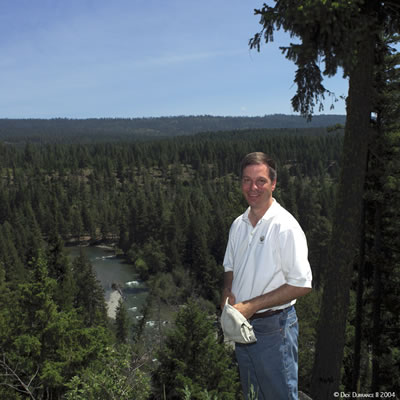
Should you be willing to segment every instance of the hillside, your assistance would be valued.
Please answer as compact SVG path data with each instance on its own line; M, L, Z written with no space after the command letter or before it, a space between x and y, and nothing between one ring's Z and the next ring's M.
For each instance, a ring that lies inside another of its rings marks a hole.
M232 131L250 129L273 129L308 128L325 127L345 123L345 115L325 115L315 116L310 123L302 117L291 115L276 114L259 117L239 117L201 116L182 116L150 118L116 119L107 118L95 119L0 119L0 140L8 142L34 141L45 142L75 141L112 140L125 140L188 135L205 132Z

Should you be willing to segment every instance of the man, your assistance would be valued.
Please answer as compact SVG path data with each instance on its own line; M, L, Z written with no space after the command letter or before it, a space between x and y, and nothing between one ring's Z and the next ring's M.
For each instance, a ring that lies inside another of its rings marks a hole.
M257 342L249 344L236 343L235 348L236 356L239 366L242 389L247 400L252 390L259 400L298 399L298 374L297 345L298 328L296 312L293 306L297 298L311 291L312 274L308 260L308 252L306 238L300 226L293 216L276 202L272 195L275 189L277 176L274 162L263 153L255 152L247 155L243 160L241 166L241 189L249 207L245 212L234 221L230 229L229 238L224 260L224 287L221 302L222 309L226 300L248 319L253 327Z

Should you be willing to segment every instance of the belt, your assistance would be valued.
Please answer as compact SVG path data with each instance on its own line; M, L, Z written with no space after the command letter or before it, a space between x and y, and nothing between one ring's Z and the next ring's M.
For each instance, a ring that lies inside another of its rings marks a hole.
M255 319L263 318L278 314L286 310L286 308L284 309L272 310L268 310L263 312L254 314L253 316L248 319L251 321Z

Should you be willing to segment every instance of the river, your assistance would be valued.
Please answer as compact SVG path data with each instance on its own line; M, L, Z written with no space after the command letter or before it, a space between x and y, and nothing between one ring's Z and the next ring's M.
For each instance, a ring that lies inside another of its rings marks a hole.
M121 258L116 257L113 251L108 248L99 246L80 247L78 246L71 246L66 249L72 257L79 256L81 248L90 261L99 280L105 292L105 299L108 306L108 314L111 318L115 318L115 312L109 307L113 300L118 303L119 297L118 292L112 289L112 285L116 284L121 288L125 304L129 314L133 320L141 318L140 311L145 302L148 291L144 283L139 280L137 275L133 270L133 266L127 263Z

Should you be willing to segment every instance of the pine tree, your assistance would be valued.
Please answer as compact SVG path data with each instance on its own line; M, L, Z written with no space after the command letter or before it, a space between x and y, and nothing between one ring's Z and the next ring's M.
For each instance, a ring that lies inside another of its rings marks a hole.
M397 283L400 279L399 254L400 243L397 234L400 218L397 205L400 198L400 164L398 158L400 146L400 115L398 109L392 105L400 96L399 86L400 78L398 67L400 60L399 54L393 54L389 47L383 47L381 55L383 56L382 64L378 66L376 90L379 95L376 103L377 117L375 124L376 135L371 147L368 165L365 205L365 236L364 240L365 266L360 262L359 268L358 309L357 340L355 349L356 367L353 371L353 389L366 374L365 368L359 368L364 364L366 359L372 359L371 383L366 382L369 391L399 390L400 384L398 377L398 351L399 341L393 332L399 329L399 307L394 300L399 294ZM389 369L392 374L385 374Z
M105 399L132 400L148 400L151 394L150 380L147 374L140 368L143 364L143 360L137 359L137 356L128 345L120 345L116 348L109 347L100 355L99 361L84 371L74 376L66 385L69 389L63 398L67 400L101 400Z
M129 331L129 321L126 308L122 299L120 299L116 310L116 317L115 321L116 331L116 338L118 343L126 343L128 339Z
M330 2L315 0L300 3L292 0L276 1L274 6L264 4L262 9L255 11L261 18L262 29L250 42L251 47L260 48L261 40L272 41L274 31L281 28L300 39L300 43L293 43L282 49L287 58L295 62L297 69L295 77L297 91L292 100L293 109L310 118L315 106L323 100L325 94L329 93L323 85L323 75L331 76L337 73L338 67L342 67L345 75L349 77L349 91L347 99L347 114L340 176L336 199L336 206L328 261L327 276L328 282L324 289L318 337L316 347L312 391L313 397L323 399L327 398L339 389L341 374L348 307L349 307L352 268L359 241L362 202L363 198L368 147L370 140L370 119L373 108L374 90L374 68L379 59L376 53L384 33L400 32L399 8L376 0L364 2L356 0ZM321 72L321 58L324 62L326 68Z
M189 388L193 399L201 399L206 389L212 398L215 394L221 400L235 399L235 395L238 389L238 380L237 373L227 349L224 344L218 343L215 330L210 316L202 310L197 302L192 299L185 305L181 309L177 315L175 326L167 336L164 348L160 351L159 358L160 365L154 375L154 379L157 391L166 393L166 399L177 399L182 397L185 387Z
M3 262L4 267L5 271L5 278L7 282L14 286L24 281L26 277L26 271L20 256L14 244L16 242L15 235L12 228L10 224L6 221L0 228L0 258Z
M106 347L108 340L105 328L99 326L88 328L75 310L61 311L54 300L54 295L57 288L56 281L48 276L47 262L43 250L38 251L39 256L37 260L32 260L30 267L31 273L28 282L19 285L10 325L9 334L4 338L0 334L3 368L16 372L8 375L5 381L10 389L8 398L18 398L12 395L22 389L22 393L27 393L26 385L30 382L34 398L60 398L65 389L65 383L75 374L85 368L101 354Z
M104 299L104 291L100 283L97 279L92 266L82 250L79 256L73 260L73 273L77 286L77 290L75 300L75 307L81 310L81 314L87 326L105 325L107 320L106 307Z
M201 296L211 301L217 302L217 297L219 297L220 280L221 276L217 273L220 272L222 275L222 270L218 271L218 268L214 258L209 251L207 241L207 228L204 219L202 219L196 214L192 216L187 237L186 250L186 267L190 270L195 287L197 287Z
M57 284L57 289L54 296L55 301L62 310L67 310L72 309L76 291L76 285L74 279L73 280L72 267L70 261L64 247L64 243L61 238L57 233L53 233L48 242L47 253L49 276L55 280Z

